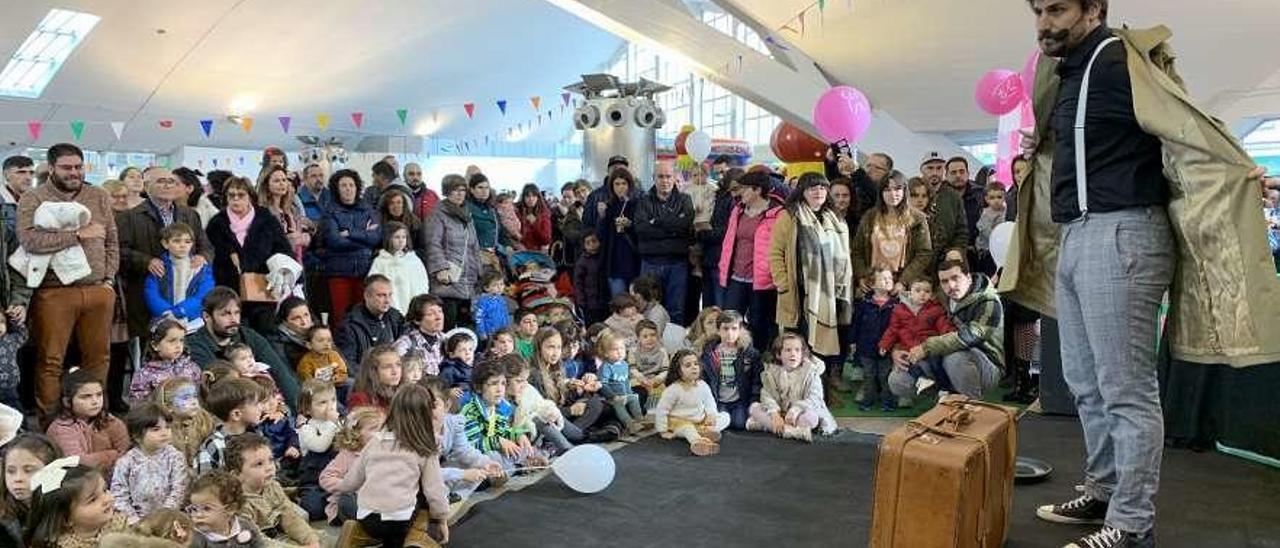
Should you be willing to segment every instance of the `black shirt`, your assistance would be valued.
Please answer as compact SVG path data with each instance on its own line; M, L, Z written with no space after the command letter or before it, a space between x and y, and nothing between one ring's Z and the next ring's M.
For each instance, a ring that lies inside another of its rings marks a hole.
M1158 138L1144 132L1138 124L1134 112L1126 49L1122 43L1111 43L1103 50L1094 65L1091 78L1085 122L1088 210L1094 212L1107 212L1142 206L1165 205L1169 199L1169 186L1162 173L1161 143ZM1055 140L1051 208L1053 221L1061 223L1069 222L1081 216L1078 205L1075 160L1074 127L1077 104L1085 70L1094 51L1103 40L1112 36L1110 29L1100 25L1059 64L1058 73L1061 79L1057 101L1051 119Z

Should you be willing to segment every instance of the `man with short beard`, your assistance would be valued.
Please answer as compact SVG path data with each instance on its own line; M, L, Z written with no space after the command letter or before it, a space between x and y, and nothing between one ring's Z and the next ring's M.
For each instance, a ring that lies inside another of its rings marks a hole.
M49 148L47 160L51 167L49 183L24 194L18 205L18 239L23 249L32 254L51 254L77 246L82 248L90 270L88 275L75 280L62 280L51 266L42 271L38 269L26 271L28 286L38 287L31 299L32 335L37 356L36 377L37 402L41 413L48 415L59 400L66 348L74 333L80 351L82 367L105 383L108 371L110 336L116 293L113 285L119 263L118 237L114 214L108 194L100 188L84 183L84 154L76 145L61 143ZM33 220L37 209L44 202L77 202L90 211L90 224L75 230L53 230L36 227Z
M939 262L947 259L960 260L965 258L967 247L970 240L965 211L961 196L949 185L944 185L946 163L940 152L932 151L925 154L920 163L920 175L932 189L933 195L929 208L932 212L925 212L929 217L931 224L937 223L936 233L942 236L939 240L931 243Z
M250 327L241 325L241 309L239 297L234 290L220 285L211 290L202 301L204 326L185 337L185 346L192 359L203 369L208 368L216 360L229 360L225 353L233 344L244 344L252 350L255 360L269 366L269 373L289 406L294 412L299 389L299 382L292 369L275 350L269 341Z
M440 200L439 194L427 187L423 178L423 173L419 163L406 163L404 170L404 181L408 186L412 194L413 209L420 221L424 222L434 211Z
M320 222L329 201L329 197L324 170L318 163L307 164L303 171L303 180L297 191L297 196L303 205L304 213L308 219L316 223Z

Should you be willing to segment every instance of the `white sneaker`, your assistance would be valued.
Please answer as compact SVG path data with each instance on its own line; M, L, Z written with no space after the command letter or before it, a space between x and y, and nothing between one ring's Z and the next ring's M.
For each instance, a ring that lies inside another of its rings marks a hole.
M923 376L918 378L915 384L916 386L916 391L917 395L922 394L937 383L933 380Z

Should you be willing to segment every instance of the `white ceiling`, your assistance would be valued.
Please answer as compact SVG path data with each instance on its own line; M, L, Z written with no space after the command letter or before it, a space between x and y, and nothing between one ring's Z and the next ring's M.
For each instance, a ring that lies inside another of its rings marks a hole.
M825 16L820 20L814 7L806 21L804 36L783 30L775 34L800 48L835 79L865 91L873 103L915 131L956 133L994 129L997 120L976 108L972 92L982 73L994 68L1020 69L1035 45L1032 17L1025 0L826 0ZM1280 114L1280 57L1275 41L1280 25L1280 3L1276 0L1159 0L1119 0L1110 3L1109 24L1143 27L1166 23L1174 32L1173 44L1181 73L1196 98L1232 122L1243 117ZM769 29L781 29L800 11L816 3L812 0L722 0L736 3Z
M431 128L434 107L439 107L437 138L466 139L505 133L505 127L536 119L529 97L542 96L541 111L559 108L561 87L577 81L579 74L596 71L615 54L622 41L540 0L380 0L373 2L350 0L63 0L25 0L6 3L0 25L0 64L16 49L50 7L90 12L103 18L38 100L0 98L0 125L0 149L29 144L26 120L46 121L39 146L71 138L68 121L86 120L84 145L96 149L168 151L180 144L253 148L271 145L295 147L298 141L282 133L276 116L292 115L291 135L317 134L316 113L329 113L332 119L328 134L348 138L349 147L363 135L404 135ZM224 118L233 101L246 96L256 100L253 131L247 134ZM559 141L570 126L565 115L558 124L546 123L529 139ZM131 120L122 141L117 143L108 122ZM204 138L197 120L215 118L212 138ZM348 114L364 111L363 129L357 133ZM402 130L394 110L410 108L408 123ZM462 104L476 102L475 120L467 120ZM502 98L509 101L507 116L502 116L494 103ZM174 119L174 129L160 129L158 121Z

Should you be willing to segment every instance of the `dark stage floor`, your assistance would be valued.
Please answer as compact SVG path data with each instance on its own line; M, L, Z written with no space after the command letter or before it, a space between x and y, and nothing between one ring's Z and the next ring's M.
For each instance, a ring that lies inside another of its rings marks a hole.
M844 433L808 446L755 434L728 434L721 455L702 459L690 456L681 444L652 437L614 452L619 473L613 485L603 493L589 496L572 493L553 476L525 489L476 505L453 531L452 546L471 547L494 546L727 547L865 546L869 527L876 436ZM1280 471L1218 454L1171 450L1165 452L1159 507L1158 541L1161 547L1280 547ZM1033 517L1036 505L1073 496L1083 457L1083 445L1076 421L1027 415L1020 426L1020 448L1024 454L1049 460L1057 469L1049 482L1016 488L1009 547L1057 547L1090 529L1044 523Z

